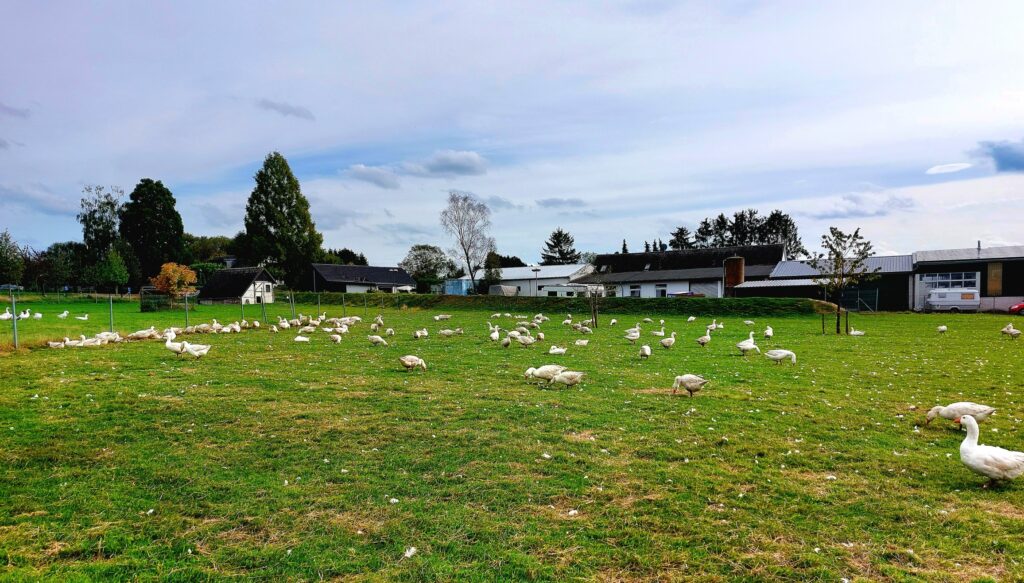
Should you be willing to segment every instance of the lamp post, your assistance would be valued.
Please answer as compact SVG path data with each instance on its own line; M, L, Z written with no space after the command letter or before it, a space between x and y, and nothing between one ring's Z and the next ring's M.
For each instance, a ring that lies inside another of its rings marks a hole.
M538 296L537 280L540 269L539 267L534 267L530 270L534 273L535 278L534 281L534 297Z

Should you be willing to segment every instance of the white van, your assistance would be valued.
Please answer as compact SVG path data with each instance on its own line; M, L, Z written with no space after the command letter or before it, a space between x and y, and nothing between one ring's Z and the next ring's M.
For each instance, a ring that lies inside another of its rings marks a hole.
M938 288L929 290L925 298L924 311L970 312L977 312L980 307L980 293L978 289L962 288Z

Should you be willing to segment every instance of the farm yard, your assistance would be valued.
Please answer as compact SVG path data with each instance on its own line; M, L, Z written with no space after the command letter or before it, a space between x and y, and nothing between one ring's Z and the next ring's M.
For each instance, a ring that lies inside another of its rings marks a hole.
M622 337L644 315L605 313L591 335L575 331L554 311L538 330L546 336L529 347L490 341L487 322L512 330L518 319L482 309L450 309L451 320L435 321L441 309L373 309L336 344L320 329L295 343L296 329L188 336L212 348L203 359L170 353L161 339L63 350L45 348L45 341L106 330L106 304L18 303L45 316L19 322L21 342L34 348L11 351L9 321L0 333L0 539L5 577L16 580L256 578L260 579L527 580L1004 580L1024 578L1024 484L1012 483L990 488L958 460L962 431L944 418L925 426L924 415L933 405L972 400L998 409L981 427L981 443L1023 450L1021 366L1024 344L1000 333L1007 316L886 314L851 317L863 337L822 335L819 316L727 317L704 349L695 342L714 317L650 313L635 346ZM183 325L181 312L139 313L136 304L114 304L118 332ZM586 373L578 385L543 384L522 374L546 363ZM743 358L736 346L753 329L759 349L792 349L798 361L775 364L756 352ZM191 323L239 320L239 306L201 306ZM672 393L673 378L688 372L710 380L694 397ZM397 333L380 347L366 341L376 314ZM398 358L411 353L424 359L427 370L405 371ZM659 346L659 320L679 337L671 350ZM291 313L287 305L266 306L272 322ZM340 306L323 305L328 317L341 317ZM462 327L465 333L443 338L438 331ZM650 359L639 359L640 344L652 346ZM548 355L551 345L567 348L565 355ZM314 314L317 306L299 305L297 312Z

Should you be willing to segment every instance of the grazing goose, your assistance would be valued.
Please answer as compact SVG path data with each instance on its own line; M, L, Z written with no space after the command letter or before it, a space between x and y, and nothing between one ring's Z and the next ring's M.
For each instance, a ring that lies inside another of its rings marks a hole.
M699 391L709 381L698 375L690 374L684 374L686 375L676 376L673 385L673 394L677 393L678 389L682 388L688 392L690 397L692 397L694 393Z
M767 325L764 331L764 338L767 339L772 339L774 335L774 331L772 327L769 325Z
M1004 328L1001 329L1001 333L1007 335L1012 339L1016 339L1020 335L1020 331L1015 328L1012 322L1007 324Z
M30 309L26 309L18 315L18 319L21 320L30 318L32 314Z
M43 316L43 314L39 312L35 312L32 316L34 320L41 320Z
M524 374L524 378L528 379L538 379L550 381L554 376L566 370L566 367L560 365L550 364L535 368L528 368Z
M974 418L976 422L981 422L985 420L997 410L995 408L971 402L957 402L946 406L936 406L929 410L926 416L925 425L928 425L936 417L941 417L948 420L954 421L963 416L968 415Z
M505 348L507 348L511 345L512 337L510 336L506 336L501 342L501 346Z
M574 342L574 345L579 346L587 346L589 343L589 339L579 339Z
M744 320L743 323L748 326L754 326L755 322L751 320Z
M415 330L413 334L413 338L415 339L428 338L429 334L428 330L424 328L420 330Z
M783 360L789 358L794 365L796 362L796 356L794 352L788 350L778 349L775 349L766 351L764 354L767 358L780 365Z
M317 326L303 326L305 327L301 327L298 331L299 334L311 334L315 332L317 328L315 327Z
M642 345L639 352L639 357L641 360L649 358L651 355L651 347L648 345Z
M374 346L382 345L383 346L388 346L388 343L381 337L377 335L368 335L367 337L369 342Z
M89 317L89 315L87 314L85 314L81 316L75 316L75 319L82 321L87 321Z
M674 344L676 340L677 333L672 331L670 337L660 340L660 345L667 349L671 348Z
M645 323L652 323L653 321L651 318L647 317L643 319L644 324Z
M743 356L746 356L748 352L755 351L760 352L759 348L756 345L753 338L755 332L751 331L747 340L742 341L736 344L736 346L740 351Z
M986 486L994 485L1001 480L1012 480L1024 474L1024 452L1012 451L997 447L978 444L979 428L976 420L971 415L965 415L956 420L966 428L967 434L960 447L961 461L971 470L990 479Z
M174 342L176 335L173 330L167 332L165 336L166 337L165 346L166 349L174 353L180 357L184 351L183 342Z
M186 342L182 342L184 352L197 358L200 358L208 353L211 347L210 345L192 344Z
M635 344L636 340L640 339L640 334L638 330L634 332L628 333L623 337L627 340L631 342L631 344Z
M616 325L618 323L617 319L614 318L610 320L609 325L612 326Z
M851 336L864 336L865 332L861 330L857 330L851 326L849 334Z
M527 335L520 335L515 338L523 347L528 347L534 344L537 340L535 337Z
M489 333L489 336L490 340L495 342L499 340L500 338L500 330L496 328Z
M334 343L340 343L342 339L341 335L336 334L332 334L329 338Z
M437 321L442 321L451 319L452 316L448 314L442 314L434 316L434 320Z
M255 320L252 322L252 326L257 329L261 327L261 323L259 320Z
M936 329L939 334L944 334L946 333L948 329L946 325L941 325L936 328Z
M712 323L706 326L706 331L711 332L717 329L718 324L717 323L717 319L713 319Z
M573 386L579 383L582 379L585 373L581 372L564 370L554 376L549 380L549 384L557 382L569 386Z
M445 329L438 332L439 335L443 337L451 337L457 334L459 335L464 334L463 328L460 327L453 330L449 329Z
M62 341L52 342L54 341L48 341L47 343L49 348L58 348L62 349L65 347L65 343Z
M273 333L277 333L278 331L278 327L275 325L271 325L269 329L269 331Z
M550 348L548 353L552 355L563 355L567 352L567 348L554 345L553 344Z
M392 328L387 328L385 331L385 335L388 336L395 336L395 330Z
M711 341L711 337L709 333L708 333L696 339L696 341L701 347L705 347Z
M664 337L665 335L665 329L663 325L660 330L654 331L650 333L655 336Z
M689 322L687 323L693 322L697 319L695 316L689 316L686 321Z
M406 355L399 358L400 362L407 372L412 372L415 368L420 368L425 371L427 370L427 366L424 360L414 355Z
M306 336L304 336L300 334L301 335L297 335L294 339L294 342L306 342L306 343L310 342L310 338Z

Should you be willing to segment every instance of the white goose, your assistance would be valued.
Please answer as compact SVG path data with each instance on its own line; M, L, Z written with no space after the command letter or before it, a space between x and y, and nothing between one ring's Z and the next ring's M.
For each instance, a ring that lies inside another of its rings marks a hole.
M624 338L629 341L633 344L640 338L640 331L636 331L625 334Z
M53 348L58 348L62 349L65 347L65 343L62 341L52 342L54 341L48 341L47 343L48 347Z
M12 320L14 316L13 315L10 311L10 307L5 307L5 310L3 314L0 314L0 321L7 321Z
M948 327L945 325L941 325L936 328L936 329L939 334L944 334L948 331Z
M755 322L751 320L744 320L743 323L748 326L754 326L755 324Z
M340 343L342 339L341 335L335 334L331 334L329 338L334 343Z
M85 314L81 316L75 316L75 319L82 321L87 321L89 317L89 314Z
M864 336L865 332L861 330L857 330L853 327L851 326L849 334L851 336Z
M176 335L174 331L168 331L166 334L165 348L179 356L184 352L183 346L183 342L174 342Z
M63 320L67 318L69 314L69 310L66 310L60 314L57 315L58 319L59 319Z
M711 332L717 329L717 319L713 319L712 323L706 327L707 332Z
M663 325L660 330L654 331L650 333L655 336L664 337L665 335L665 329Z
M651 347L648 345L642 345L639 352L639 357L641 360L650 358L651 354Z
M563 355L567 353L567 348L554 345L553 344L550 348L548 353L552 355Z
M32 317L36 320L41 320L43 316L43 314L39 312L35 312Z
M585 373L581 372L564 370L553 377L549 380L549 384L556 382L561 383L567 386L573 386L579 383L582 379Z
M617 319L614 319L614 318L610 320L609 324L610 326L614 326L618 323Z
M671 348L676 341L677 332L672 332L669 338L663 338L660 342L661 346L667 349Z
M756 351L760 353L759 349L756 345L753 338L755 333L751 331L747 340L742 341L736 344L736 346L740 351L743 356L746 356L748 352L752 351Z
M574 345L579 346L587 346L589 343L589 339L579 339L574 342Z
M772 339L774 335L774 331L772 327L768 324L765 329L763 334L765 339Z
M689 316L687 319L688 324L690 322L696 321L694 320L698 319L694 316Z
M710 333L706 333L706 334L696 339L696 342L702 347L706 347L707 344L710 343L711 339Z
M673 394L677 393L679 388L682 388L688 392L690 397L692 397L694 393L699 391L709 381L698 375L690 374L686 374L684 375L676 376L673 385Z
M425 371L427 370L427 365L423 359L414 355L406 355L399 358L400 362L407 372L412 372L415 368L420 368Z
M182 343L184 352L198 358L205 356L209 352L211 345L192 344L183 341Z
M990 479L986 486L993 485L1001 480L1012 480L1024 474L1024 452L1012 451L997 447L978 444L979 428L976 420L971 415L965 415L956 420L966 428L967 434L960 447L960 453L961 461L971 470Z
M310 342L310 338L301 334L294 337L294 342L302 342L306 343Z
M977 422L981 422L985 420L995 412L995 408L972 402L957 402L944 406L936 406L929 410L926 416L925 424L928 425L934 418L939 417L953 421L963 416L968 415L974 418Z
M796 364L796 356L794 352L788 350L778 349L772 349L774 350L769 350L764 353L765 357L779 364L785 359L789 358L793 364Z
M566 370L566 367L559 365L550 364L535 368L528 368L524 374L524 378L528 379L538 379L550 381L554 376Z
M18 320L27 319L31 317L31 311L30 309L26 309L18 315Z
M369 335L367 337L369 342L374 346L382 345L383 346L388 346L388 342L381 337L377 335Z

